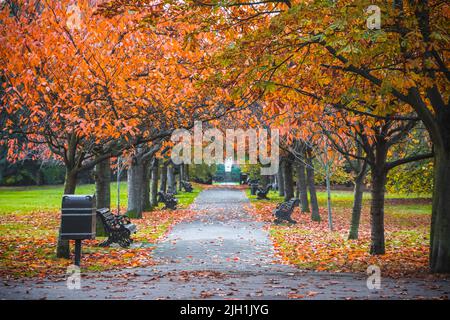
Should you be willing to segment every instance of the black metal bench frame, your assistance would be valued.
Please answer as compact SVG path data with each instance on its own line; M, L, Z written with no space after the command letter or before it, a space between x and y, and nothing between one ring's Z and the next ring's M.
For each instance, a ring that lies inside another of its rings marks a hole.
M182 188L187 192L189 192L189 193L193 191L193 188L191 183L187 181L181 181Z
M130 238L132 233L136 233L137 229L135 224L131 223L129 217L125 215L118 215L111 213L108 208L103 208L96 211L102 222L105 230L108 235L108 239L105 241L99 244L99 246L106 247L113 243L118 243L121 247L125 248L130 246L129 245L134 241Z
M281 222L286 221L293 224L297 223L296 221L291 218L291 216L295 207L299 205L300 201L299 199L293 198L293 199L283 202L277 205L276 209L274 211L274 215L276 218L274 222L276 224L283 223Z
M160 191L161 192L158 192L159 199L158 197L158 202L163 202L165 206L163 209L168 209L175 210L178 202L178 199L171 193L165 193Z
M259 200L268 199L267 195L270 190L272 189L272 185L270 184L264 188L262 187L258 188L257 193L256 191L257 199Z

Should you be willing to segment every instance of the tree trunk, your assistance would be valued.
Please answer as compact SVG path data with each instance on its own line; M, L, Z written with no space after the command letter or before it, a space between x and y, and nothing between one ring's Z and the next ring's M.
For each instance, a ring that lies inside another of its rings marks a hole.
M69 170L66 165L66 170L64 188L64 194L74 194L75 192L77 180L77 175L78 173L76 169ZM61 228L59 232L57 244L56 255L59 258L63 258L70 259L70 248L68 240L62 240L60 236Z
M111 175L110 166L110 157L109 159L104 160L96 165L95 170L96 194L96 204L97 208L110 208L111 195L110 190Z
M362 208L363 190L364 184L363 184L365 176L365 169L364 172L359 174L355 179L354 184L354 199L353 203L352 212L351 224L348 239L353 240L358 239L359 228L361 212Z
M182 175L182 177L181 175L183 181L186 181L187 179L187 174L186 169L187 171L187 165L183 164L181 164L180 167L180 171Z
M110 184L111 180L110 157L98 163L95 168L95 175L96 197L96 205L97 209L104 208L110 208L111 206L110 202L111 200ZM96 232L97 236L105 236L107 235L102 222L98 216L96 220L97 225Z
M177 192L176 188L176 184L174 172L174 168L173 164L170 164L167 168L167 188L168 192L170 192L176 194Z
M167 186L167 164L165 163L163 163L163 165L161 169L161 175L160 182L161 180L160 187L160 191L162 192L166 192Z
M275 191L276 181L276 176L278 175L270 175L269 179L270 183L274 189Z
M143 174L144 172L143 178L142 199L143 205L142 203L143 209L144 211L148 211L151 210L150 195L150 162L149 160L145 160L143 164Z
M132 162L127 172L128 196L127 215L133 218L142 218L143 206L143 200L142 202L143 194L144 172L144 167L142 161L135 157L133 157Z
M76 169L70 170L66 168L65 178L64 189L64 194L74 194L76 189L77 180L78 172L77 173Z
M372 195L370 212L371 218L371 244L370 253L373 255L384 254L385 252L384 220L384 199L385 195L386 173L383 167L377 166L371 167L372 186L371 195Z
M158 192L158 167L159 163L158 159L154 158L153 163L151 171L151 186L150 191L151 189L150 202L152 207L154 207L158 206L157 194Z
M180 164L179 167L179 175L178 173L179 179L179 186L178 184L179 191L182 191L183 187L182 189L182 182L184 179L184 164Z
M327 202L328 222L329 228L332 232L333 230L332 212L331 203L331 195L330 176L330 164L328 160L326 162L326 182L327 198Z
M184 180L188 181L190 180L189 171L189 164L184 164Z
M309 155L306 161L306 171L308 188L310 193L310 199L312 212L311 213L311 219L314 221L319 221L321 220L319 212L319 209L317 197L315 185L314 170L312 159Z
M301 207L301 211L304 212L310 212L308 200L307 190L307 186L305 170L305 165L303 161L299 161L298 163L297 172L297 187L299 191L299 196Z
M43 185L44 176L43 175L43 171L42 173L40 166L38 169L37 167L35 178L35 182L37 186L39 186Z
M294 196L293 178L292 165L292 161L289 160L291 159L287 159L283 167L284 188L285 193L284 196L285 201L287 201L293 198Z
M260 187L266 188L269 182L269 176L267 175L261 175L260 177L259 184L262 186Z
M284 178L283 173L284 161L280 161L277 177L277 179L278 191L280 196L284 196L285 195L284 184Z
M450 146L449 142L443 148L435 144L434 149L435 154L434 169L434 184L432 210L432 215L430 241L430 268L433 273L450 273ZM448 132L448 142L450 139L450 132Z

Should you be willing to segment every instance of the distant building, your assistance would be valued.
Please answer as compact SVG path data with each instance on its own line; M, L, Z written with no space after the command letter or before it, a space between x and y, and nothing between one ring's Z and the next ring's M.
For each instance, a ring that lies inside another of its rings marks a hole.
M217 169L213 178L214 182L224 182L228 183L230 182L239 183L240 181L241 173L241 169L239 165L234 163L231 159L227 159L224 164L220 164L216 165Z

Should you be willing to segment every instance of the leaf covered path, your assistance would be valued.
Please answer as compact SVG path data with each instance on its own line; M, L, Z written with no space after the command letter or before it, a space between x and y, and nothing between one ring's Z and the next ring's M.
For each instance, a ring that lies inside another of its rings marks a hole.
M210 188L202 192L191 207L199 212L195 217L177 224L164 241L160 243L154 251L154 258L160 263L155 267L127 269L120 271L84 274L81 283L83 287L79 290L67 290L65 279L55 280L28 280L3 282L0 292L0 298L27 299L238 299L363 299L448 298L450 289L448 281L381 278L381 290L367 290L366 277L362 275L303 271L291 266L281 264L277 259L271 242L262 222L257 222L249 212L251 208L245 193L241 190L229 188Z

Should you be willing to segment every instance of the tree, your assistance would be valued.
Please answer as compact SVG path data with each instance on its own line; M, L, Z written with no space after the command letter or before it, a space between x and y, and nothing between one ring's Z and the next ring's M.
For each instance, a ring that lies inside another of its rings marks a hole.
M371 254L384 254L384 197L388 171L400 165L432 157L432 153L417 147L419 141L413 142L414 147L404 148L408 143L411 131L417 124L416 119L401 121L390 120L389 117L384 119L374 119L369 116L358 118L353 124L349 119L349 114L339 112L333 115L333 123L338 128L346 128L342 131L336 130L332 132L325 130L327 136L336 150L346 157L348 162L352 167L355 174L355 195L350 236L352 238L356 236L359 223L361 198L362 194L356 188L363 178L366 171L366 166L370 167L371 179L371 231L372 237ZM336 122L339 118L343 122Z
M450 111L447 89L450 75L445 59L446 55L446 39L448 35L444 26L446 18L443 12L449 8L447 3L435 1L394 1L392 8L385 4L382 9L385 14L385 27L379 31L371 32L363 24L353 23L366 4L355 2L353 6L348 6L343 16L334 13L341 12L342 4L336 5L316 0L312 5L299 5L297 13L301 13L296 19L308 39L304 43L315 43L318 49L310 52L317 56L326 53L328 61L322 61L321 65L340 72L353 75L373 84L383 95L395 98L410 106L417 114L429 132L434 151L434 183L430 248L430 269L434 272L450 272L450 266L450 188L447 182L450 178L450 129L449 125ZM325 13L330 18L327 26L318 24ZM305 17L314 23L305 24Z
M69 23L72 18L66 9L68 1L44 4L27 2L16 4L10 2L1 9L1 37L4 44L1 51L2 73L6 80L4 84L6 94L2 97L8 116L5 129L10 133L13 140L15 135L24 136L30 145L45 145L53 154L64 162L66 168L64 194L71 194L75 192L77 177L81 171L91 169L97 164L108 158L120 148L117 138L123 135L131 138L135 119L129 116L126 121L119 116L124 109L125 104L117 102L122 98L118 92L125 89L122 79L129 76L128 69L120 67L111 62L123 60L136 46L119 46L123 42L127 42L126 34L130 31L125 28L120 30L109 20L101 19L91 24L81 23L74 25ZM57 256L68 257L68 242L59 241ZM85 2L79 2L86 18L93 14L92 8ZM129 16L123 18L120 23L133 25ZM98 39L109 39L103 46L98 46Z
M79 1L77 10L67 10L71 3L67 0L42 4L24 2L17 6L10 2L2 6L0 32L2 44L1 54L4 95L2 101L6 111L5 129L9 134L10 141L13 145L18 136L26 137L27 147L45 145L52 154L64 162L66 169L64 193L71 194L75 192L77 177L80 172L91 169L112 156L118 156L125 150L169 136L174 129L188 126L192 117L207 120L230 111L231 106L214 107L214 101L200 102L205 99L195 91L194 84L189 74L201 75L193 66L202 56L192 54L191 50L183 51L184 36L170 33L160 33L148 28L139 28L143 16L135 12L113 17L98 15L88 1ZM59 241L58 256L69 257L68 242ZM173 39L163 47L149 44L161 44L164 37Z
M450 188L446 182L449 178L450 138L448 94L446 89L450 76L446 62L446 42L445 13L448 9L448 3L436 1L395 1L393 6L388 3L380 4L383 14L383 26L381 30L367 30L364 13L369 1L335 2L317 0L310 2L288 2L270 1L258 4L233 2L229 3L203 2L193 7L198 17L206 8L227 7L224 12L230 24L222 23L218 25L225 29L236 23L238 31L232 47L227 48L221 58L222 63L233 62L233 69L229 68L229 75L222 83L229 81L243 85L239 92L248 92L250 86L259 87L256 94L266 93L266 98L273 96L280 100L280 93L276 87L288 87L307 95L317 91L310 88L321 88L320 95L330 101L341 96L356 78L374 85L368 90L357 90L360 99L368 103L375 90L385 101L373 115L383 115L390 107L404 107L397 103L392 105L386 101L399 101L413 109L424 123L433 142L435 165L430 253L430 269L434 272L450 272L450 215L449 210ZM274 81L274 74L280 70L282 82ZM279 111L279 104L272 104L268 107ZM310 103L304 107L317 108ZM364 112L364 104L357 109ZM401 113L404 109L396 109Z

